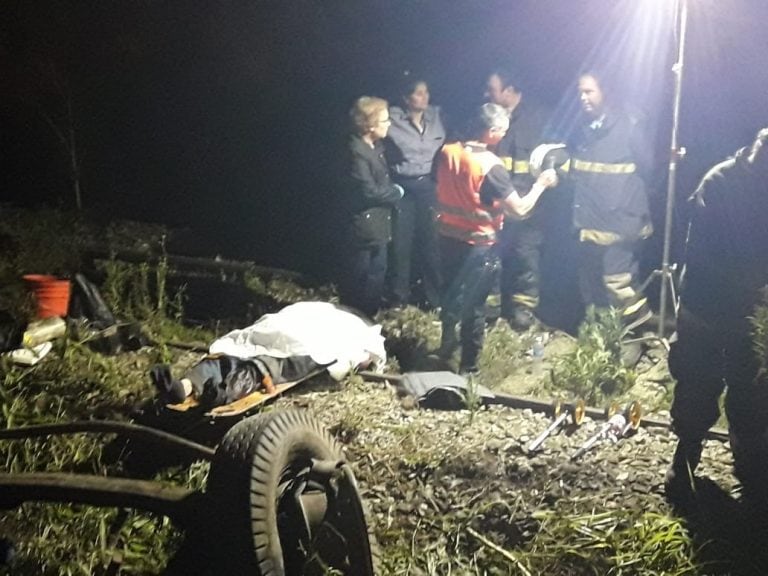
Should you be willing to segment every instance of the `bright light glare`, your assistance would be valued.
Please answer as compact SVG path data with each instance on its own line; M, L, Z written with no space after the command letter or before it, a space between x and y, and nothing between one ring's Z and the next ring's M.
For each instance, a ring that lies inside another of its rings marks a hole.
M665 87L669 85L671 64L674 60L675 21L679 0L619 0L607 14L605 9L584 16L595 22L595 29L601 31L594 37L591 51L582 66L582 71L595 70L601 71L607 82L616 92L610 96L612 100L626 104L648 116L655 116L665 96ZM574 118L578 103L576 99L575 76L572 90L564 95L558 113L565 123ZM573 125L559 127L566 134Z

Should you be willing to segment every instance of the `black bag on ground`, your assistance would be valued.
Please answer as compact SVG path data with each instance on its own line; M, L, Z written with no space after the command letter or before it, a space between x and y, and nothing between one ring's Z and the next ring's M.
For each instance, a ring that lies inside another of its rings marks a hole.
M402 380L397 384L400 392L414 397L421 408L444 410L459 410L467 407L467 398L470 393L474 393L482 403L494 397L493 391L483 386L477 385L471 390L466 378L462 376L446 371L437 372L409 372L404 374Z
M77 273L73 278L72 293L69 308L68 316L70 323L74 325L74 332L87 339L89 346L97 352L110 355L126 351L137 350L150 342L143 334L139 323L119 323L109 307L104 300L97 287L81 273Z

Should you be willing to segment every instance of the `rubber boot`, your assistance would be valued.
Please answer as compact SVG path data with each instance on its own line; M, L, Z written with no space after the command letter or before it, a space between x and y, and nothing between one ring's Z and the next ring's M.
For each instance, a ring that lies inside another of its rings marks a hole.
M704 442L697 440L679 440L671 466L666 472L665 483L665 493L668 501L672 504L678 506L684 506L689 502L695 491L695 471L700 461Z
M462 347L462 352L459 367L459 375L465 376L475 374L479 371L477 364L478 356L479 351L473 345Z
M455 324L449 324L443 323L442 328L441 343L438 352L438 356L444 360L451 360L456 350L458 349L459 345Z
M517 306L508 320L509 324L514 330L523 332L538 324L537 318L535 316L531 308L521 306Z

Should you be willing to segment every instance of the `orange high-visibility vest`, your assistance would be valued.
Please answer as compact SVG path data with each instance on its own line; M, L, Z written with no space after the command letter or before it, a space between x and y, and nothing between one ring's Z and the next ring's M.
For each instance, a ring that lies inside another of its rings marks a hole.
M499 201L495 200L491 207L481 202L479 193L485 177L494 166L503 166L501 160L494 154L486 150L475 151L459 142L443 146L437 172L437 190L438 230L441 235L453 238L475 245L495 245L497 233L502 228L503 218L503 210Z

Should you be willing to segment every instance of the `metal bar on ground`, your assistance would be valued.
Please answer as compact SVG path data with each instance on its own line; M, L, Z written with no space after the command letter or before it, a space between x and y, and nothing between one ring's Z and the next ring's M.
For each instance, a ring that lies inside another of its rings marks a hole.
M536 412L550 413L552 408L552 400L544 400L536 398L494 393L494 398L485 401L485 403L498 404L520 410L529 409ZM404 375L396 374L381 374L362 370L358 375L367 380L383 382L397 382L402 381ZM672 423L668 420L643 417L640 426L651 428L662 428L672 430ZM727 430L720 428L711 428L707 434L706 438L727 442L730 438ZM606 418L605 410L593 407L585 406L583 414L595 420L601 420Z
M23 502L32 501L85 504L100 507L128 507L161 514L173 519L182 521L191 517L190 502L199 493L184 488L165 485L157 482L124 478L109 478L89 475L56 473L37 473L15 474L0 473L0 505L14 506Z
M58 435L82 433L113 433L141 439L150 442L172 446L180 452L199 459L212 460L216 450L208 447L160 430L144 426L122 422L106 421L84 421L60 424L36 425L0 430L0 440L9 440L24 439L52 435Z

